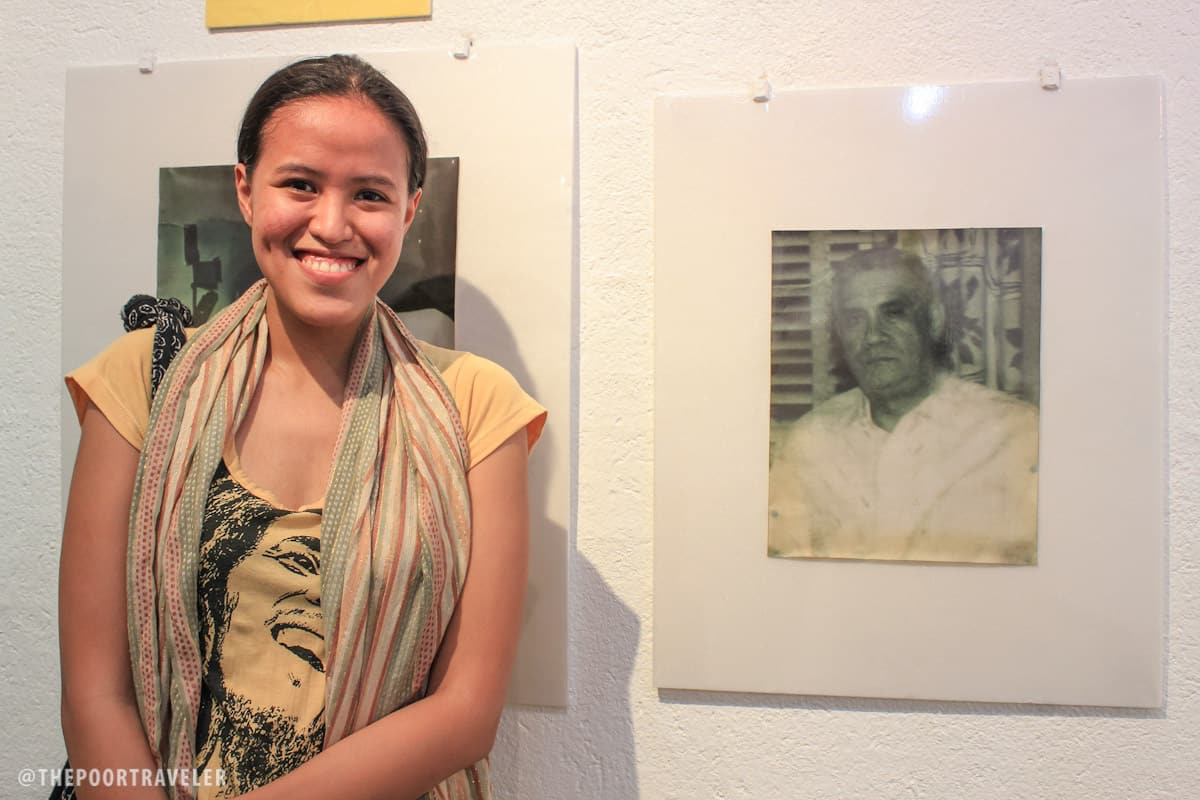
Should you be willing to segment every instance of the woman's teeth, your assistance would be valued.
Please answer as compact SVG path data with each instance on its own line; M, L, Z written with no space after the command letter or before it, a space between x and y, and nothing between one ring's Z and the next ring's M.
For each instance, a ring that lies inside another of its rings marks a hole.
M357 259L323 257L306 255L301 258L301 262L308 268L314 271L333 273L350 272L357 268L361 262Z

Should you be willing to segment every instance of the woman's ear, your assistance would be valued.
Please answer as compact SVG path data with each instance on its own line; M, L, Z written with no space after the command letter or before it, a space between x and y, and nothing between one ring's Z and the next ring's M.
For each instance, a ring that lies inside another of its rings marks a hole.
M237 195L238 205L244 220L248 226L252 226L252 214L250 180L245 163L239 163L234 167L235 186Z
M423 194L423 189L419 188L411 195L406 211L403 223L404 232L406 235L414 220L416 212Z

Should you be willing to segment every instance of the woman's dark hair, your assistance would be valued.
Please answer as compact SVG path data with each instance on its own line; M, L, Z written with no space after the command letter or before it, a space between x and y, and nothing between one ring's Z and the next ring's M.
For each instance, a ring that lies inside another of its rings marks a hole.
M275 111L291 102L312 97L358 97L369 101L394 122L406 142L408 153L408 190L411 194L423 186L426 171L427 143L417 112L406 95L375 67L354 55L337 54L298 61L282 68L266 79L251 98L244 113L237 141L237 158L245 167L248 174L252 173L258 156L264 128Z

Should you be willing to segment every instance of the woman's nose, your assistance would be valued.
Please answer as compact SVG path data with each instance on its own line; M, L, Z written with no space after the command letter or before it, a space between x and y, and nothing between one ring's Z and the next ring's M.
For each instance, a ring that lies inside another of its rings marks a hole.
M338 243L348 240L352 235L349 219L348 210L344 202L333 193L326 193L320 197L314 210L314 214L309 226L310 232L321 241L328 243Z

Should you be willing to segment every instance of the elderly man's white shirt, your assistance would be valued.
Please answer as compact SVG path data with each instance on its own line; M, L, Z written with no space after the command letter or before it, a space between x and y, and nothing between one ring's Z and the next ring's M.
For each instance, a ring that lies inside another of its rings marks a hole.
M1036 560L1038 423L1036 408L1006 394L953 377L941 376L933 393L903 417L890 434L873 423L867 398L858 388L835 396L806 414L785 433L774 454L770 476L769 553L779 556L1005 563L1032 563Z

